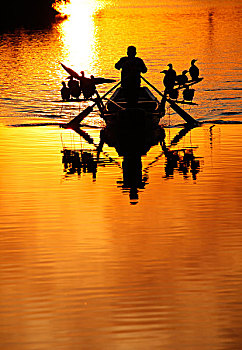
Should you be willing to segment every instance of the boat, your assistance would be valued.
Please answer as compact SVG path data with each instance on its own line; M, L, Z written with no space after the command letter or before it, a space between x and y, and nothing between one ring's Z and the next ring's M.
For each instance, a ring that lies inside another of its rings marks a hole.
M139 96L136 108L145 110L147 112L154 114L159 114L158 109L159 105L159 101L147 87L144 86L139 88ZM123 89L120 87L115 90L115 91L111 97L107 102L105 106L104 115L104 117L110 113L114 113L118 111L123 110L127 108L127 103L124 96Z
M126 100L123 88L120 81L113 86L101 97L94 82L94 78L91 79L94 87L92 94L88 99L92 104L87 107L70 121L61 127L74 130L77 133L89 143L93 143L87 134L83 131L81 122L93 111L94 107L98 108L100 117L105 121L105 127L100 134L100 143L97 149L102 150L102 145L105 143L111 147L114 147L119 155L124 157L133 158L140 157L146 154L152 146L159 143L162 144L165 137L161 119L165 114L165 107L167 103L185 122L188 128L193 128L201 124L177 104L182 103L195 104L191 101L180 101L173 99L171 95L161 92L145 78L141 74L141 79L145 82L147 86L140 86L139 91L138 102L130 106ZM79 74L62 64L63 68L76 79L79 79ZM204 78L200 78L195 82L190 81L182 87L179 85L179 89L185 89L199 82ZM161 98L160 102L150 89L151 87ZM111 97L107 96L112 93Z
M165 114L165 106L167 102L173 110L182 117L187 124L196 126L200 123L178 105L179 101L173 100L168 96L163 94L143 77L142 77L144 81L148 83L162 98L160 102L147 86L140 87L139 92L139 96L137 104L134 106L130 107L125 100L122 88L120 86L120 81L101 97L96 89L96 87L92 96L89 100L93 102L93 104L87 107L69 122L62 127L73 129L74 131L78 132L80 125L84 118L90 114L93 111L94 107L98 107L100 113L100 117L107 123L112 123L110 124L118 123L120 128L122 124L123 126L132 132L132 128L139 128L142 124L145 128L151 123L159 125L160 120ZM114 90L114 92L110 98L106 97Z
M112 87L101 97L95 85L92 96L88 100L92 103L62 127L73 130L94 147L86 150L76 150L63 149L63 162L65 166L65 170L74 173L89 172L93 174L93 178L96 178L97 167L100 163L100 153L105 154L103 147L105 144L115 149L118 155L123 159L121 167L123 174L122 188L129 189L130 199L134 200L133 204L137 202L139 189L143 189L148 180L147 171L142 169L142 157L148 153L151 148L156 145L160 145L162 154L167 158L167 177L172 170L175 158L177 164L177 155L170 148L172 145L177 144L182 137L194 127L200 125L197 121L177 104L182 103L195 104L190 101L179 101L166 94L161 92L145 78L141 76L146 85L139 88L139 95L137 103L131 106L127 103L120 81ZM169 104L171 108L183 118L186 123L184 127L174 139L170 146L166 146L165 139L165 131L162 125L162 118L165 114L165 104ZM95 107L98 108L100 117L104 120L105 126L100 131L100 137L98 146L94 141L82 128L82 121L92 112ZM153 90L161 97L160 101L151 90ZM197 82L189 82L188 86L195 84ZM68 71L69 74L76 75L72 71ZM187 157L182 148L181 152ZM78 74L75 79L79 79ZM190 151L189 155L191 159Z
M108 125L110 124L114 126L116 125L121 131L124 126L126 132L133 132L141 129L142 128L148 128L152 125L158 125L161 118L160 102L158 100L150 90L145 86L139 88L139 97L136 106L128 106L127 102L124 95L122 87L117 88L112 95L100 109L100 115Z
M184 119L187 124L195 126L200 125L193 117L178 105L180 103L194 105L193 100L187 101L179 101L166 94L161 92L145 78L141 74L141 79L149 86L143 86L139 88L139 95L138 100L135 106L129 106L125 99L123 88L119 86L121 82L116 84L102 96L99 95L96 85L102 83L110 83L116 81L112 79L98 78L93 77L89 78L84 77L84 71L81 77L77 72L61 63L61 65L72 78L81 81L85 78L85 84L82 84L82 90L85 101L89 100L90 101L95 102L86 108L63 127L72 129L80 134L80 124L84 118L92 112L94 107L98 107L101 116L106 123L110 123L113 125L118 124L119 128L124 127L132 132L140 127L147 128L151 123L159 126L159 121L165 114L165 106L167 102L172 109ZM204 78L200 78L196 81L190 81L183 86L179 86L178 89L188 89L192 85L199 82ZM161 101L158 100L149 88L152 88L157 94L161 96ZM112 92L111 98L106 97Z

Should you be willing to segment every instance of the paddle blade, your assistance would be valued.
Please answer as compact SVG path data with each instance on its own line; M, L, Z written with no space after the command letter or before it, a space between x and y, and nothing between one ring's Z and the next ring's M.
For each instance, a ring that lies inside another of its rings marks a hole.
M193 125L197 125L200 123L196 120L189 114L185 111L173 101L167 98L168 103L169 103L171 108L178 114L189 124Z

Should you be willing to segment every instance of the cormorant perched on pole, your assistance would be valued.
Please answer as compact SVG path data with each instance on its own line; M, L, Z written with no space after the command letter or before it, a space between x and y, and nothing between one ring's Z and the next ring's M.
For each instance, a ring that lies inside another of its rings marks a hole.
M62 82L63 87L61 89L61 94L63 101L68 101L70 98L70 89L67 87L65 82Z
M175 84L176 76L176 72L173 68L173 65L170 63L167 65L169 68L167 72L167 76L168 75L170 81Z
M189 73L193 81L197 81L199 77L199 70L198 68L195 64L195 62L198 60L194 59L191 62L191 67L189 69Z
M179 87L185 85L188 81L188 76L187 78L186 73L188 73L188 71L186 70L184 70L181 75L177 75L176 80L176 81L179 85Z
M175 84L176 78L176 72L173 68L172 63L168 64L169 68L168 70L164 70L160 72L165 74L163 81L163 83L165 87L165 93L168 92L170 91L168 90L172 90Z
M79 98L80 94L81 94L81 90L80 86L79 81L78 81L71 76L69 76L68 79L69 79L68 86L69 87L71 96L76 97L74 98Z

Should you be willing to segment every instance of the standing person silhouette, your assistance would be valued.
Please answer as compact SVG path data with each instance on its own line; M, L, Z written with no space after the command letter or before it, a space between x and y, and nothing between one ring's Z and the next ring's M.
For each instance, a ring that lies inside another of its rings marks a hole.
M136 56L136 48L133 46L129 46L127 49L127 56L123 57L115 64L115 68L119 70L122 69L121 74L121 86L128 104L128 106L133 107L137 104L139 95L139 90L141 82L140 73L147 73L147 68L145 64L142 59Z

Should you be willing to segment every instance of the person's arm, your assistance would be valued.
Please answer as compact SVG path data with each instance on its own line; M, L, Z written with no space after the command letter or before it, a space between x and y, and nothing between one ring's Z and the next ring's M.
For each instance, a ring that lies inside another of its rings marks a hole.
M141 58L141 63L140 61L141 65L141 73L146 73L147 72L147 68L143 60Z
M123 64L123 58L122 58L115 64L115 68L118 70L120 70L122 68Z

